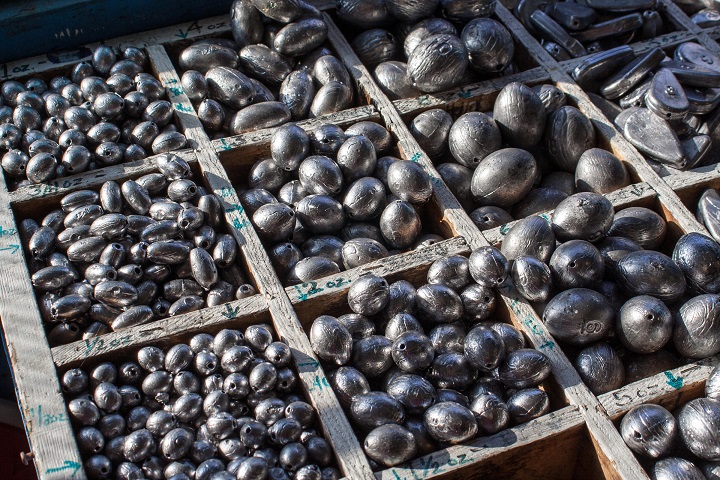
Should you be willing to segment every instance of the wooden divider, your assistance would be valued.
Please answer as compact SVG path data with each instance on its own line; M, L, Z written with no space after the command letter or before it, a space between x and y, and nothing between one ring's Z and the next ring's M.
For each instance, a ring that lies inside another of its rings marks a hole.
M720 182L720 169L716 166L660 177L568 75L579 59L557 63L499 1L495 14L540 67L437 94L392 102L384 95L327 12L324 17L329 27L329 41L370 104L298 123L308 131L327 121L344 126L365 120L382 122L397 140L401 158L418 163L431 177L434 185L433 208L441 213L437 226L449 239L425 249L417 250L342 272L339 278L318 279L316 287L305 285L283 288L223 166L241 154L257 160L267 153L273 128L211 141L179 84L179 77L163 45L230 31L227 15L110 41L111 46L139 45L146 47L153 70L165 87L191 148L178 153L199 171L205 183L222 202L229 230L241 246L243 260L258 287L259 295L240 301L50 349L46 340L17 230L13 207L20 211L57 202L64 194L83 188L96 188L108 180L125 180L157 170L153 158L94 171L8 192L3 179L0 183L0 201L12 207L0 215L0 227L8 233L0 238L0 255L6 257L0 277L0 315L7 338L17 389L36 466L41 478L86 478L55 371L127 352L150 343L162 344L191 333L271 320L278 335L291 346L303 390L319 414L321 429L334 449L339 466L348 478L377 479L462 478L501 471L514 478L649 478L622 440L613 422L633 406L645 401L671 405L696 395L716 358L694 363L634 383L598 398L590 392L534 310L510 285L500 289L502 305L512 323L522 330L533 346L548 355L562 400L567 406L524 425L427 455L401 466L374 473L311 347L301 322L342 303L351 283L366 272L420 281L430 262L449 254L467 254L480 246L499 245L510 224L481 233L439 176L432 163L409 132L406 122L422 111L441 107L455 114L491 108L490 100L506 83L517 81L532 84L550 82L562 89L591 121L613 152L629 166L640 182L607 195L616 207L657 202L681 232L707 232L683 203L695 190ZM633 44L636 54L656 46L672 46L694 39L718 53L715 30L698 28L669 0L662 0L667 15L685 29ZM52 65L45 56L6 65L14 78L51 70L78 61L69 57ZM334 2L321 2L322 9L333 8Z

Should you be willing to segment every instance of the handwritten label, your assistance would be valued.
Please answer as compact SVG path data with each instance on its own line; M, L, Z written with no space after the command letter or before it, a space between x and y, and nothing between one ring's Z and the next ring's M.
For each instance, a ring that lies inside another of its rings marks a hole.
M413 154L410 161L417 162L422 158L422 154L419 152L417 152Z
M176 97L184 94L184 90L180 87L168 87L168 91L169 91L172 97Z
M228 303L224 306L226 307L224 312L221 312L221 314L229 319L231 319L236 318L240 310L240 306L236 306L233 310Z
M69 420L64 412L55 413L46 411L48 409L43 409L43 405L40 404L35 407L31 407L29 410L28 430L32 431L32 427L38 428L45 427L58 423L68 422Z
M313 391L317 390L321 391L325 388L329 388L329 384L326 377L320 375L316 375L313 380L311 384L312 385L309 391Z
M501 235L506 235L510 228L508 225L509 224L503 224L500 228L499 232L500 230Z
M29 194L34 197L43 197L49 195L57 194L60 188L64 188L65 189L81 185L83 182L83 178L73 178L75 179L58 180L44 184L37 184L29 187ZM95 178L99 178L97 174Z
M680 376L676 377L669 371L665 371L664 373L668 380L666 383L670 386L675 389L680 389L683 385L683 378Z
M223 139L220 139L221 149L225 151L231 150L233 148L231 144L227 142L225 138L221 138Z
M232 187L222 187L219 192L218 195L223 198L226 198L234 196L236 190ZM233 207L235 207L235 204L233 204Z
M183 39L187 39L191 32L195 32L199 34L205 29L210 31L220 29L226 26L228 22L223 22L215 23L207 25L200 25L197 20L190 24L188 28L184 30L182 29L178 29L178 33L175 34L175 36Z
M426 106L432 104L428 95L423 95L417 98L418 103L422 106Z
M653 396L659 392L660 388L659 384L651 384L649 385L642 385L634 391L623 389L613 392L612 396L615 402L616 406L621 407L634 403L636 399L642 402L645 398Z
M181 112L189 113L192 112L192 108L191 108L180 103L175 103L174 106L175 109Z
M69 460L65 460L62 466L59 467L49 468L46 471L47 474L61 472L68 470L72 470L73 472L69 478L74 478L77 473L82 466L80 463Z
M465 90L461 90L457 93L460 98L467 99L471 97L472 95L470 91Z
M518 306L519 302L519 298L515 298L511 301L510 306L513 311L529 329L534 334L540 337L546 337L547 333L543 326L542 326L536 322L536 318L533 314L529 313L524 314ZM547 340L541 345L537 347L540 349L555 349L555 344L552 340Z
M7 236L12 236L16 234L16 229L14 228L5 229L1 224L0 227L0 238Z
M340 277L336 278L336 279L325 282L324 286L318 286L317 282L313 281L293 286L298 293L298 297L302 301L306 300L310 297L329 289L335 289L340 288L351 283L351 280Z
M16 244L10 244L10 245L6 247L0 248L0 252L7 251L12 255L16 254L19 251L20 245Z
M230 206L225 209L226 213L231 213L236 211L242 213L244 210L243 206L239 204L230 204ZM220 196L223 197L222 193L225 192L225 188L229 188L228 187L224 187L221 191L221 192Z
M462 454L452 455L448 456L444 455L429 455L410 463L410 469L415 479L423 479L435 475L443 474L449 468L467 464L474 461L474 456L464 453ZM474 453L481 451L480 449L470 447L469 452ZM396 478L401 478L395 470L393 468L393 472Z
M133 338L131 334L129 334L118 338L114 338L106 344L105 339L99 338L84 339L86 348L84 355L87 356L93 353L97 353L129 344Z
M250 226L250 222L247 220L241 220L237 218L235 218L232 223L234 228L238 230L242 230L242 229Z
M308 360L298 364L298 368L307 367L311 367L311 369L315 369L319 368L320 364L319 362L313 359Z
M0 78L8 78L14 74L30 72L31 69L29 64L24 64L16 66L9 70L7 63L0 66Z

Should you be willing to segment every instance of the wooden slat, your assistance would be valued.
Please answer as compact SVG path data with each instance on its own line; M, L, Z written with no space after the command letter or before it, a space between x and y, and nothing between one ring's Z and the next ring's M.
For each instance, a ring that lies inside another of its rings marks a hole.
M370 273L391 279L400 278L411 281L425 277L427 269L432 262L450 255L469 254L470 250L463 237L455 237L428 247L396 255L344 271L339 274L326 277L310 282L288 287L285 290L301 319L310 320L324 313L347 305L346 295L352 283L361 276Z
M661 404L671 410L700 395L712 369L720 363L720 356L717 356L688 364L627 385L617 390L602 395L598 398L612 419L616 419L634 407L644 403L652 403Z
M325 437L334 447L338 463L348 478L370 478L372 472L362 449L354 435L347 435L351 427L327 381L323 372L289 300L272 267L271 263L240 202L201 123L195 115L190 102L181 89L172 91L179 83L179 78L162 45L147 48L153 67L179 110L181 123L187 137L196 143L198 159L202 172L211 188L220 199L225 209L227 222L232 228L232 233L240 245L248 267L257 282L260 292L265 298L276 329L280 337L290 345L302 385L318 413Z
M482 106L477 105L477 99L493 92L497 92L509 83L516 82L528 84L538 84L548 80L550 76L544 68L538 67L526 71L511 75L464 86L448 91L435 94L427 94L414 98L401 99L393 101L394 106L404 119L412 118L423 111L434 108L442 108L448 105L461 106L468 111L480 111L487 110Z
M102 336L75 342L53 348L52 354L56 367L66 367L98 358L109 353L116 354L151 343L155 345L162 341L167 341L178 336L229 326L236 328L256 321L259 316L267 310L267 304L264 297L259 294L242 300L230 302L226 304L156 321L109 333Z
M491 436L477 438L462 445L453 446L413 460L404 466L391 468L378 473L374 476L379 480L394 480L492 478L505 478L534 480L545 479L550 480L571 478L574 467L574 458L577 454L583 432L583 418L577 407L567 407L561 410L548 414L525 424L508 429Z
M649 184L643 182L638 184L631 185L605 195L611 202L616 209L625 208L629 206L636 206L649 203L658 196ZM520 220L517 220L483 232L486 239L494 246L499 246L502 242L503 236ZM553 209L538 215L549 221L551 220Z
M134 162L121 164L58 179L45 184L38 184L22 188L9 193L10 202L15 205L24 203L37 201L37 199L56 200L73 191L84 189L94 189L100 187L104 182L136 178L149 173L157 172L156 155ZM191 150L181 150L174 153L188 162L192 167L197 161L195 153Z
M34 456L35 466L39 476L44 479L68 479L73 473L76 480L86 478L68 414L53 363L26 263L25 257L4 179L0 184L0 204L6 205L0 212L0 225L5 233L0 240L0 257L3 265L0 271L0 315L17 394L31 450Z
M257 153L269 152L269 144L272 134L280 127L274 127L219 139L212 141L213 148L221 155L221 159L235 155L239 155L255 157ZM344 128L361 121L376 121L381 118L373 106L365 105L323 116L300 121L295 123L308 132L324 124L334 124Z

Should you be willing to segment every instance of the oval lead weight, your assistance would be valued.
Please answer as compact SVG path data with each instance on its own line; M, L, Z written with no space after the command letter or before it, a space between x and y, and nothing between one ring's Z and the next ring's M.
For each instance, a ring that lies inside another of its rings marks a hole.
M537 10L530 15L530 21L539 32L545 37L561 46L566 50L575 58L586 55L587 51L579 41L572 37L555 21L541 10Z
M205 250L201 248L195 248L190 253L190 264L193 277L205 290L209 290L218 280L218 272L212 256Z
M576 31L583 30L590 26L597 16L595 10L585 5L569 2L558 2L549 6L546 13L563 27L569 30Z
M656 114L662 117L670 120L684 118L690 108L689 101L682 87L673 73L669 69L661 68L656 73L653 78L651 85L645 96L645 101L648 108Z
M624 125L623 132L626 139L642 152L661 162L675 166L682 169L687 162L677 135L666 120L656 115L648 109L640 108L629 116Z
M645 54L638 57L609 78L605 82L601 87L600 91L602 95L609 99L619 98L627 93L636 85L665 58L665 54L660 48L656 47Z
M715 88L720 87L720 71L714 70L703 66L688 62L672 60L667 60L660 63L660 67L668 68L677 78L681 84L690 86Z
M615 18L593 25L582 31L573 33L572 36L577 40L581 42L591 42L609 37L618 36L635 30L642 27L644 23L641 13L632 13L627 15Z

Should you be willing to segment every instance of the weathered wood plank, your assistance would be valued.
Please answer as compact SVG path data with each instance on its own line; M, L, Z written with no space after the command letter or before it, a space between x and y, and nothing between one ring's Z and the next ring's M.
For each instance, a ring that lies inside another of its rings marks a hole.
M326 312L347 306L346 295L352 283L361 276L371 273L375 275L391 278L402 278L410 281L424 279L428 268L431 263L446 256L460 254L469 254L470 249L462 237L455 237L425 248L396 255L341 272L341 273L298 285L287 287L285 291L301 319L309 321Z
M448 91L435 94L428 94L413 98L401 99L393 101L395 107L402 117L407 121L423 111L434 108L442 108L448 105L452 105L454 110L471 111L486 111L493 108L490 103L478 103L478 99L492 93L496 96L500 89L509 83L516 82L528 84L538 84L549 80L549 75L543 67L537 67L530 70L507 76L472 84ZM488 102L495 101L493 96Z
M240 246L247 265L257 283L259 291L265 298L278 335L290 345L299 374L301 384L320 417L325 437L333 445L339 465L348 478L369 478L372 474L363 451L355 436L346 434L352 430L331 388L323 386L328 385L325 376L285 292L257 235L254 231L234 189L230 182L210 141L185 94L181 90L174 93L173 103L182 105L180 119L187 137L196 143L198 159L204 177L225 208L227 222ZM156 46L148 48L153 66L164 85L169 89L180 81L163 47Z
M3 178L0 182L0 203L6 206L0 212L0 224L7 233L0 241L0 256L3 267L0 271L0 315L17 395L36 469L40 478L53 480L67 479L72 473L77 480L86 478L68 414L53 363L27 266L25 257L6 185Z
M630 206L636 206L647 205L653 201L656 197L656 193L648 183L644 183L635 184L628 186L606 195L616 209L624 208ZM494 246L499 246L502 242L503 236L519 221L514 221L483 232L486 239ZM553 210L546 211L538 215L550 221Z
M491 436L477 438L462 445L453 446L413 460L402 466L392 468L376 473L375 477L379 480L410 480L486 478L539 479L571 479L583 432L583 417L577 407L567 407L524 424L508 429Z
M229 165L247 158L256 158L260 155L269 154L269 143L273 133L280 127L273 127L239 135L213 140L212 145L225 165ZM315 118L303 120L296 123L300 127L309 132L324 124L334 124L344 128L361 121L378 121L380 116L373 106L366 105Z
M139 161L121 164L58 179L48 183L28 186L9 193L10 200L13 205L37 201L37 199L55 200L71 192L76 190L97 188L107 181L115 181L136 178L146 174L157 171L156 155ZM175 153L192 165L197 163L196 154L191 150L182 150Z
M75 342L53 348L52 354L56 367L67 367L103 356L109 353L116 354L149 344L157 345L182 335L221 328L230 325L234 328L254 322L267 310L267 303L262 295L256 295L242 300L230 302L226 304L152 322L113 332L94 338Z
M660 404L671 410L683 404L693 398L700 396L709 375L713 368L720 363L720 355L694 362L688 364L627 385L617 390L601 395L599 399L609 416L615 420L634 407L644 403L653 403Z

